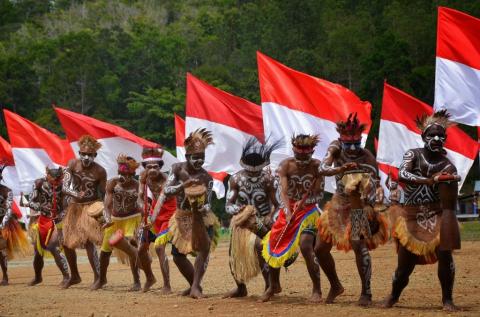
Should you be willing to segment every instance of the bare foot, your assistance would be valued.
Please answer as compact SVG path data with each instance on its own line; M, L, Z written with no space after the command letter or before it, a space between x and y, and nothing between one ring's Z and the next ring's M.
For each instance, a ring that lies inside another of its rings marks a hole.
M81 283L81 278L79 277L72 277L61 287L64 289L68 289L70 286Z
M107 280L98 279L91 285L90 289L93 290L97 290L102 288L107 284Z
M61 282L60 282L58 286L61 288L63 288L66 283L68 283L68 282L70 278L69 276L65 276Z
M320 291L318 290L313 290L312 293L311 298L310 296L309 302L316 303L320 303L322 300L322 295Z
M163 286L160 290L161 295L167 295L172 293L171 287L169 286Z
M282 292L282 288L279 284L278 286L276 286L274 290L274 294L278 294Z
M29 286L33 286L41 283L44 280L41 278L34 278L34 279L30 281L27 285Z
M147 279L145 283L142 291L144 292L148 292L152 286L156 283L156 281L155 277L151 277L153 278Z
M359 306L366 307L370 306L372 304L371 295L361 295L357 303Z
M382 307L385 308L390 308L394 306L398 301L398 299L395 299L391 296L393 295L388 295L384 300L382 304Z
M234 289L225 294L222 298L238 298L247 296L248 293L246 287L238 287Z
M455 312L461 310L461 309L457 307L457 306L453 304L453 301L445 301L443 304L443 310L449 312Z
M191 291L191 288L189 288L181 292L181 296L189 296Z
M8 279L4 279L6 278L2 279L1 283L0 281L0 286L7 286L9 284Z
M190 297L196 299L204 298L207 297L203 294L201 289L200 288L196 288L192 287L190 293Z
M343 286L339 285L339 286L331 288L325 302L326 304L330 304L333 303L336 297L344 293L345 289L344 290Z
M129 289L130 292L137 292L141 290L141 286L140 282L134 282L130 288Z
M267 289L261 297L260 300L262 302L266 302L270 301L270 300L274 295L274 290L270 287L271 288Z

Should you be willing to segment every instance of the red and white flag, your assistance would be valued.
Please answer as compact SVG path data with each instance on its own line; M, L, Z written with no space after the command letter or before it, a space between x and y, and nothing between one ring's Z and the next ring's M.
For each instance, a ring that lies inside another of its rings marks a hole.
M177 159L182 162L186 161L185 154L184 142L185 138L185 121L179 116L175 114L175 125L176 145ZM229 174L222 172L209 172L213 179L213 190L216 194L217 198L220 199L225 196L225 187L223 183L224 178Z
M144 139L118 126L84 115L67 110L58 107L54 107L61 124L66 133L68 139L77 156L79 148L78 141L82 135L88 134L96 138L102 146L97 155L95 161L107 170L107 178L111 178L117 175L117 165L116 160L119 154L124 154L133 157L138 161L142 160L141 154L143 147L155 147L160 145ZM165 163L163 169L168 171L172 164L178 161L174 156L167 151L164 151L163 159Z
M371 107L370 103L360 100L353 92L342 86L292 69L257 51L257 58L265 135L270 136L275 139L282 139L287 146L274 152L271 161L274 166L284 159L293 155L290 144L290 140L293 134L319 134L320 141L315 150L314 157L321 159L325 156L328 146L333 140L338 139L339 135L336 129L336 121L346 120L350 113L357 112L359 120L368 126L363 136L363 142L365 142L371 125L370 115ZM334 187L333 177L326 181L326 190L333 193Z
M404 153L408 150L414 148L421 148L425 145L421 137L421 131L416 127L415 118L425 114L429 115L433 113L433 108L398 89L385 83L384 88L379 134L377 160L382 163L398 168L401 164ZM458 174L462 176L462 185L478 153L479 144L465 133L459 127L452 127L448 129L448 136L444 147L447 152L447 156L457 168Z
M21 208L19 202L21 197L20 194L22 192L29 192L32 188L28 184L23 186L21 185L14 163L14 159L11 147L9 143L0 136L0 164L5 166L2 173L2 181L6 186L12 190L14 197L13 211L17 218L22 222L26 223L27 219L28 208Z
M384 199L388 199L390 195L390 191L388 187L386 186L386 182L389 176L390 176L390 181L393 181L398 182L398 168L381 162L378 159L378 140L376 137L374 140L374 145L377 155L377 163L380 180L380 184L384 190Z
M75 157L68 141L24 118L8 110L4 110L6 124L16 168L22 189L25 186L32 186L35 180L44 176L46 171L46 167L50 165L57 166L66 166L69 160Z
M216 172L224 172L232 174L242 169L239 162L241 157L242 149L247 140L255 136L260 142L264 142L263 124L261 107L242 98L235 96L209 85L190 74L187 74L186 119L186 129L185 131L187 135L199 128L205 128L212 132L214 144L207 148L204 168L209 171Z
M435 87L435 98L434 109L447 109L452 116L452 120L465 124L475 126L480 126L480 19L473 17L462 12L444 7L439 7L438 12L437 41Z

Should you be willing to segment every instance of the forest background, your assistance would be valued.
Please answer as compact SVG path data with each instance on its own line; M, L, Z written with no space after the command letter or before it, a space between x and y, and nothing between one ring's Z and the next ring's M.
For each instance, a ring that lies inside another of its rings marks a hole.
M378 0L261 0L257 1L239 0L162 0L120 0L75 1L59 0L0 0L0 107L9 109L60 135L64 134L52 108L52 104L117 124L143 137L161 144L175 154L174 112L184 116L186 72L190 72L201 79L221 89L260 104L256 58L258 50L297 70L343 85L354 91L361 99L370 101L373 105L372 118L375 123L366 146L373 151L373 135L377 136L384 80L429 104L433 104L434 86L437 6L446 6L480 18L480 1ZM474 180L480 178L477 157L463 190L471 193ZM4 121L0 117L0 135L8 140ZM473 138L477 137L474 128L462 126Z

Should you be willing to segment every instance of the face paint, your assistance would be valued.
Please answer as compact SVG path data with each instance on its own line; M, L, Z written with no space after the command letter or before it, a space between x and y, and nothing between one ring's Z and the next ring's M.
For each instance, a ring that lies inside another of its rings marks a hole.
M425 143L425 147L429 150L433 152L439 152L443 151L444 144L446 140L445 130L440 126L436 125L433 125L424 132L423 139Z
M94 160L96 155L95 153L91 153L79 152L80 159L84 167L88 167L92 164Z
M204 153L195 153L197 154L192 154L187 156L187 161L193 168L193 169L197 170L201 169L204 163Z
M160 174L161 168L163 165L163 161L158 161L160 162L154 161L150 162L144 162L143 165L144 168L147 172L148 177L150 177L154 178L158 176Z
M359 141L343 141L341 142L342 146L343 151L349 155L352 155L357 153L361 148L361 141L357 140Z
M302 166L307 166L311 161L313 153L312 152L308 153L302 153L294 152L295 162L296 160L297 165Z

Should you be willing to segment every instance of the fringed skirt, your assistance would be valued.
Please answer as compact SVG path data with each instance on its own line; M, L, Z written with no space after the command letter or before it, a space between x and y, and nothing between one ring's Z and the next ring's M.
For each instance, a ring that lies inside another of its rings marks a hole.
M29 245L28 239L27 235L21 227L19 223L16 219L11 219L7 224L1 231L0 238L0 252L6 252L8 259L12 259L16 256L24 256L28 253Z
M169 220L169 233L172 243L181 254L188 254L193 252L192 235L193 213L182 209L177 209L174 216ZM210 246L210 252L214 251L218 242L220 224L217 217L212 211L208 211L206 215L202 218L206 229L211 227L213 230L213 237L211 237Z
M97 245L101 244L103 240L103 232L100 223L92 217L88 215L88 210L91 208L97 209L100 203L103 207L103 203L99 201L84 203L70 203L67 209L65 217L63 221L63 227L64 245L69 248L76 248L83 247L87 241L89 241Z
M388 220L383 214L376 212L369 206L365 206L362 213L358 210L352 211L349 206L348 199L336 193L329 202L325 206L324 211L320 217L318 223L318 238L326 242L335 245L338 250L342 250L346 252L352 249L351 243L352 239L357 239L358 232L362 233L362 237L366 242L368 249L372 250L387 242L389 238Z
M441 242L442 210L439 204L431 204L427 205L406 205L408 206L395 205L389 208L389 212L395 216L393 230L393 236L397 242L411 252L419 257L418 264L432 264L437 261L436 250L440 246ZM453 239L458 239L458 237L449 237ZM451 225L458 225L457 222Z

